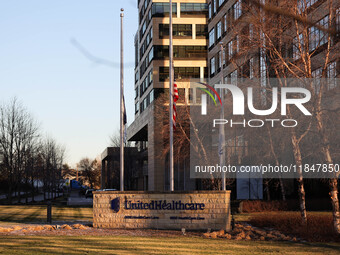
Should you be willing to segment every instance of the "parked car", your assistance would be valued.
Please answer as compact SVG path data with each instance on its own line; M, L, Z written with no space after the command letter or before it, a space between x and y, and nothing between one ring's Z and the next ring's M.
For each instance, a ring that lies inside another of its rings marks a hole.
M87 189L85 193L85 198L93 198L93 193L94 189Z

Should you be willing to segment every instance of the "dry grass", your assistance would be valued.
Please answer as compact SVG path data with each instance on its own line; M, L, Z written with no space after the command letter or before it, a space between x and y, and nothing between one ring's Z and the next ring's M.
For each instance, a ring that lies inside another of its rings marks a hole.
M331 213L325 212L314 212L308 213L308 223L305 227L301 222L300 212L269 212L265 213L253 213L250 219L250 223L255 226L262 227L269 227L274 228L284 233L289 234L303 238L304 240L316 242L340 242L340 236L336 234L333 228L332 221L332 217Z

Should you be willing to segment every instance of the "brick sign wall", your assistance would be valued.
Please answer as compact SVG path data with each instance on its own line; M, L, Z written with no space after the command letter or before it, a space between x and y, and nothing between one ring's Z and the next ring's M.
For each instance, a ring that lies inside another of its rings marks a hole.
M103 228L143 228L166 229L179 229L184 228L193 230L220 229L229 230L231 217L230 212L230 191L207 191L185 192L162 193L150 192L134 192L104 191L94 192L93 207L94 227Z

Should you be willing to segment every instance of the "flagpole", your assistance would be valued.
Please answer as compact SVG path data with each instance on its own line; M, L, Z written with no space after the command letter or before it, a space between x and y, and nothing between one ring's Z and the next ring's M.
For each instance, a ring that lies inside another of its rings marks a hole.
M123 44L123 24L124 10L125 9L121 8L121 15L120 13L121 21L121 63L120 67L121 71L120 82L120 190L124 192L124 104L123 100L124 90L124 71Z
M221 168L224 166L225 162L225 136L224 125L220 125L220 129L221 149L223 151L220 151L220 164ZM221 84L223 84L224 75L223 74L223 60L224 62L223 55L223 50L224 50L222 41L221 43L220 41L221 55L221 60L220 58L221 64ZM224 90L222 90L221 97L222 104L221 115L220 119L224 119ZM222 172L222 190L225 191L226 189L226 181L225 174L226 173Z
M173 89L174 79L173 58L173 37L172 16L172 0L169 0L170 7L169 12L169 78L170 82L169 85L169 94L170 120L170 145L169 143L170 149L170 154L169 158L170 168L170 191L174 191L174 169L173 148Z

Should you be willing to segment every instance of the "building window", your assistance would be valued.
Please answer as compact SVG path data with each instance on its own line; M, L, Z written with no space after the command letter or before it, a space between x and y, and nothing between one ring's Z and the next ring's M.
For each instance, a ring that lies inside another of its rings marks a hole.
M236 20L242 15L241 2L242 1L238 0L233 6L234 16L234 20Z
M336 78L337 76L336 66L336 62L335 61L330 63L329 63L327 67L327 78Z
M219 51L218 54L218 68L221 68L222 66L222 51Z
M149 73L149 84L150 86L153 81L153 69L151 69L151 71Z
M209 33L209 48L214 45L215 41L215 28L213 28Z
M254 78L255 74L254 76L254 70L255 72L254 67L254 58L251 58L249 61L249 77L250 79Z
M203 3L181 3L180 7L181 11L181 16L189 15L193 15L202 14L207 15L208 11L208 5Z
M135 89L135 99L138 98L139 92L138 94L139 90L138 85Z
M144 111L147 107L148 105L147 102L148 104L147 96L143 101L143 105Z
M233 54L233 41L231 41L233 40L229 41L227 45L228 53L228 60L230 60L232 58Z
M219 7L221 7L225 0L219 0Z
M317 68L319 69L315 69L313 72L312 70L312 77L315 78L322 78L322 68Z
M224 32L227 32L227 24L228 26L227 19L227 14L225 14L223 18L224 22Z
M200 78L200 68L198 67L175 67L174 70L174 75L175 79L195 78ZM169 67L159 67L159 81L162 82L163 82L169 79Z
M153 3L152 6L152 16L155 17L160 17L169 16L170 8L169 3ZM172 5L172 9L173 15L176 15L177 13L177 3L173 3Z
M150 50L148 55L148 59L149 65L153 59L154 56L153 55L154 52L152 47L151 50Z
M152 16L152 10L150 9L148 13L148 20L150 23Z
M207 49L206 46L174 46L173 49L174 54L174 58L205 58ZM161 59L168 58L169 56L169 46L163 45L155 45L154 48L155 59Z
M327 67L327 71L328 85L328 89L333 89L335 88L337 84L337 80L335 79L337 76L336 63L335 61L330 63L329 63Z
M222 35L222 24L220 20L217 24L217 39L220 39Z
M190 24L173 24L173 36L176 37L192 37L192 25ZM159 24L159 38L161 39L169 36L169 24Z
M336 11L336 29L338 33L340 30L340 9L339 7Z
M298 37L294 37L293 40L293 59L296 60L300 58L302 54L301 55L300 49L300 47L302 51L303 49L303 44L304 46L303 39L303 35L302 33L298 35L300 36Z
M152 41L152 27L149 31L148 35L147 33L146 41L147 47Z
M226 61L226 50L224 46L223 48L223 52L222 50L223 54L223 64L225 67Z
M146 23L145 20L140 31L140 40L141 40L145 33L146 29Z
M216 0L213 0L213 13L215 14L217 10L217 4Z
M150 94L149 95L150 100L149 98L150 101L150 105L154 100L154 90L151 90Z
M207 25L200 24L196 24L196 38L208 38L208 34L207 29L208 29Z
M215 57L214 57L210 59L210 75L213 75L215 72Z
M208 16L210 20L212 17L212 6L210 2L208 5Z
M139 111L139 105L138 101L135 105L135 113L136 115Z
M320 91L321 86L321 82L320 78L322 78L322 68L319 68L312 71L312 77L315 78L313 82L315 94L318 95Z
M251 41L254 37L253 24L249 24L249 37Z
M266 58L265 51L266 50L262 49L260 51L260 59L259 63L260 67L259 69L260 73L260 77L261 93L261 100L262 104L266 104L266 95L267 75Z
M235 45L236 49L235 47L235 53L239 53L240 48L239 45L239 39L238 34L235 38Z
M298 0L298 2L297 7L300 13L303 12L316 3L319 0Z
M237 87L238 71L237 69L235 70L234 71L230 73L230 82L232 85L236 85Z
M137 83L139 79L139 72L137 69L137 72L135 74L135 83Z
M320 46L328 42L328 34L323 31L318 29L318 28L313 26L313 27L310 28L309 35L309 49L310 51L314 50ZM324 27L326 30L329 26L329 15L327 15L317 23L318 25Z

